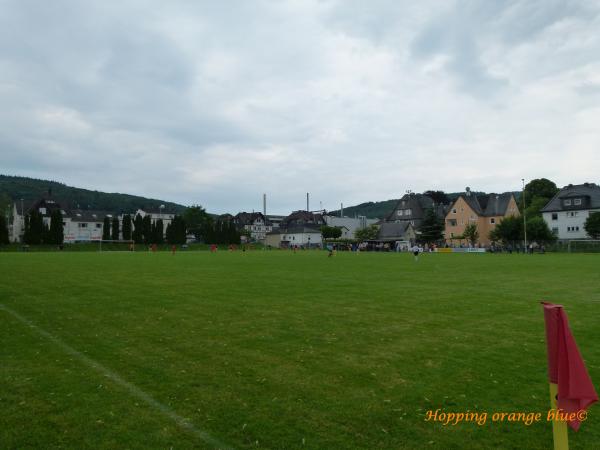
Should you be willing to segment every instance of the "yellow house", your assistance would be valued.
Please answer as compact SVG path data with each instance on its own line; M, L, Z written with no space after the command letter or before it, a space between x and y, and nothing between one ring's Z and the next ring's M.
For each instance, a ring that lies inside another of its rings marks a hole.
M490 245L489 234L504 217L517 216L520 214L515 197L512 193L508 192L500 194L493 194L478 196L473 194L468 187L466 192L458 197L451 206L445 218L445 238L447 243L451 245L453 244L466 243L462 236L467 225L476 224L479 236L477 244L480 246L486 246Z

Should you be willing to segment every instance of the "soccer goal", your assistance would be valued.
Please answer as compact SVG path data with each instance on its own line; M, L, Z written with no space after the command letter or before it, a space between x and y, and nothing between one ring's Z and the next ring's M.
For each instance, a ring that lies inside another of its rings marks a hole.
M98 251L102 252L103 251L132 251L136 248L133 240L98 240Z
M585 240L572 240L568 241L567 249L569 253L576 253L574 252L583 253L600 253L600 240L589 239Z

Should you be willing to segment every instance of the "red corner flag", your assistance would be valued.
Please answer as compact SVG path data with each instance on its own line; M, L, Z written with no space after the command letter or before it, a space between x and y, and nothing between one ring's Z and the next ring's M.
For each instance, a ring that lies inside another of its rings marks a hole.
M548 371L550 383L555 383L558 387L557 403L558 407L567 413L575 412L585 409L598 400L598 396L595 390L575 341L570 330L567 317L561 305L542 302L544 310L548 359ZM567 423L577 431L580 425L579 421L575 420Z

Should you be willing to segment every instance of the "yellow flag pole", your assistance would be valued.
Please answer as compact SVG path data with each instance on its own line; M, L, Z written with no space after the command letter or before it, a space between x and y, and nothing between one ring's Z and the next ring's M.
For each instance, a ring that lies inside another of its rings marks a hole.
M567 423L561 420L557 420L558 414L555 414L554 419L552 422L554 446L554 450L568 450L568 434ZM550 383L550 390L551 408L556 412L558 411L557 402L558 386L554 383Z

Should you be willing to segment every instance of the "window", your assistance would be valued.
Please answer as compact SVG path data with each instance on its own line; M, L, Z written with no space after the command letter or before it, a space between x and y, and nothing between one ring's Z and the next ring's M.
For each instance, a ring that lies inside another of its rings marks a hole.
M582 203L582 199L578 198L576 198L573 203L575 204L573 205L581 205Z
M79 225L79 228L87 228L87 223L81 223L81 222L77 225Z
M559 231L560 230L556 227L554 227L553 229L552 227L552 232L554 235L558 235Z
M453 210L452 208L452 213L455 214L457 213L457 211L455 207Z
M564 201L564 205L567 206L571 206L571 200L569 199L565 199Z
M558 213L552 213L552 220L558 220Z
M404 212L405 215L411 215L411 209L406 209Z
M575 211L573 212L567 212L567 217L576 217L578 214L579 213Z
M449 219L448 221L448 225L451 226L457 226L457 220L455 219Z
M397 213L398 216L402 216L403 214L403 210L398 210Z
M490 224L495 224L496 222L495 223L495 218L491 217L493 218L490 218Z
M96 227L97 229L101 229L102 228L102 224L100 223L96 223Z

